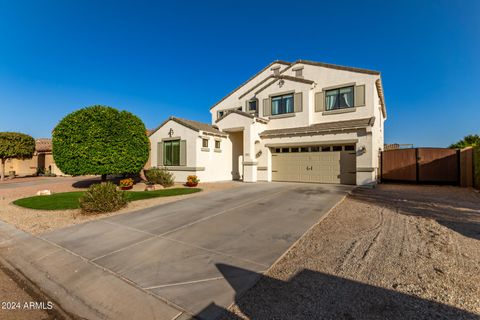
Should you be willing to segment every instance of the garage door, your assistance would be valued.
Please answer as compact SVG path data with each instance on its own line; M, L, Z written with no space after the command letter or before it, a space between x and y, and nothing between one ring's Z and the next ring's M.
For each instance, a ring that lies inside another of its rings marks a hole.
M341 146L334 147L300 147L278 148L274 149L272 155L272 180L277 181L309 182L326 183L356 184L356 158L355 151L348 147Z

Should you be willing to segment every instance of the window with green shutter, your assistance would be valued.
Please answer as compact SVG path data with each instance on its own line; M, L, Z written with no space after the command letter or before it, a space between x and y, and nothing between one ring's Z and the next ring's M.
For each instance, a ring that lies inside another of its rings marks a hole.
M165 141L164 144L164 150L163 155L164 159L163 164L166 166L176 166L180 165L180 140L172 140L170 141Z

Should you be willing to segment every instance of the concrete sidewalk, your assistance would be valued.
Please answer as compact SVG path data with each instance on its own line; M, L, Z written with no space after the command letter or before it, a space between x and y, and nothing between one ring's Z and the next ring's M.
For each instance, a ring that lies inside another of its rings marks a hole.
M38 286L64 309L80 318L91 319L151 319L170 320L177 319L184 313L180 309L168 304L157 297L139 287L134 283L113 272L95 264L82 257L60 247L48 241L25 233L5 223L0 221L0 258L5 266L19 271Z

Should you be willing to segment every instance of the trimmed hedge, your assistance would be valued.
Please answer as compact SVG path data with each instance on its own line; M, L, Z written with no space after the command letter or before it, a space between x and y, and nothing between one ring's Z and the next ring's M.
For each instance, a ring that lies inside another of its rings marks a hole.
M1 170L0 177L2 181L5 173L5 163L7 159L27 159L32 158L35 151L35 140L30 136L26 134L14 132L0 132L0 148Z
M143 123L138 117L127 111L119 111L110 107L97 105L75 111L63 118L53 131L52 143L53 147L53 156L56 164L63 173L71 175L99 175L133 173L137 173L141 171L148 159L150 146L145 127Z

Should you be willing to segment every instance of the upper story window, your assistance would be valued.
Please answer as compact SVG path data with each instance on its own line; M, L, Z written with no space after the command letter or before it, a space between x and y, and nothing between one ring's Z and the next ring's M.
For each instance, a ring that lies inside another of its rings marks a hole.
M209 140L204 138L202 140L202 147L204 148L208 148L209 144Z
M271 114L274 115L290 113L294 113L294 101L293 94L289 94L285 95L273 97L272 96L271 104L272 110Z
M215 140L215 149L220 149L221 147L221 141L219 140Z
M248 101L248 111L251 112L255 112L257 111L258 101L257 99L253 99Z
M326 110L333 110L354 107L354 86L349 86L351 87L347 87L331 90L327 90L325 95L326 99Z

